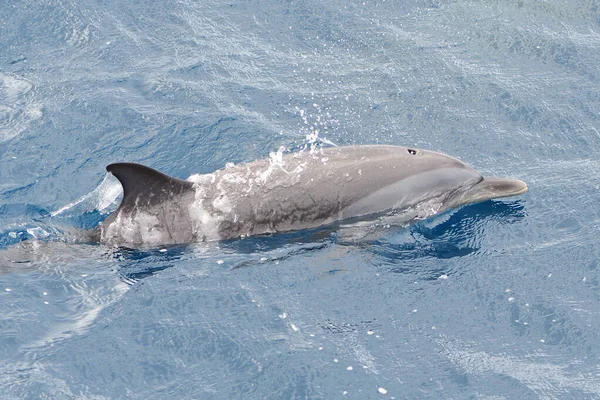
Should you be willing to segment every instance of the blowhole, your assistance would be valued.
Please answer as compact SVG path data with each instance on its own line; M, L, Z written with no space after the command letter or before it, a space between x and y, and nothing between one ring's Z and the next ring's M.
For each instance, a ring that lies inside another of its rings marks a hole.
M409 154L414 155L418 154L417 153L417 151L413 149L408 148L407 150Z

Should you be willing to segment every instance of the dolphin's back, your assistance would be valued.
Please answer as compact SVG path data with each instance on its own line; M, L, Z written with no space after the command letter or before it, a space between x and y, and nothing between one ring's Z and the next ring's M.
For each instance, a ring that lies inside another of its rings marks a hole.
M438 153L395 146L374 145L330 148L319 151L287 154L279 160L260 160L228 167L208 175L192 177L201 184L204 198L201 205L203 211L219 219L219 237L226 238L308 228L331 223L335 221L378 213L395 208L409 207L429 197L437 196L449 187L457 184L457 180L466 181L477 181L482 178L475 170L458 160Z
M186 181L173 178L145 166L128 163L112 164L107 167L123 184L124 197L119 209L101 224L101 241L114 244L151 245L223 239L315 227L341 220L412 207L426 200L446 196L461 188L471 187L484 178L464 162L440 153L397 146L372 145L331 148L281 155L267 159L227 166L210 174L192 176Z

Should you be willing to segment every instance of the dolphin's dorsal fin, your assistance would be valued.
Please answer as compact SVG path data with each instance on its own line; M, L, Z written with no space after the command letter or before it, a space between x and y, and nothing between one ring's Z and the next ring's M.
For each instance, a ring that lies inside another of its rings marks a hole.
M134 163L117 163L106 166L107 171L113 174L120 182L124 191L123 199L119 208L130 210L136 207L143 206L152 206L161 202L194 190L192 182L186 181L171 177L158 171L143 165Z

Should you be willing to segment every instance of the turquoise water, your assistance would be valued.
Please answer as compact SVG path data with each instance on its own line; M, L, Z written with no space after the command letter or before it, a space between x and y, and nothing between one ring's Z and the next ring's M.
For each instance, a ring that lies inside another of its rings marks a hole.
M87 1L0 1L0 388L1 398L84 399L150 398L247 399L412 399L416 398L533 399L600 398L600 243L600 8L598 0L512 1L318 1L195 2L188 0L155 2ZM311 231L144 251L74 243L75 231L95 226L117 206L119 185L104 173L106 164L119 161L141 162L180 178L263 157L283 146L290 152L314 141L339 145L387 143L439 150L468 162L484 174L521 178L531 190L521 197L467 206L407 228L391 227L360 241L342 232Z

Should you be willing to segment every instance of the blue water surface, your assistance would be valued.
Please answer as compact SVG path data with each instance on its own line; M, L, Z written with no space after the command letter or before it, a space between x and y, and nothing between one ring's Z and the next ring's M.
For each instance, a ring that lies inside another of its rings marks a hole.
M340 0L248 1L0 0L0 397L4 399L416 399L567 399L600 398L600 4L599 0L367 1ZM263 157L282 147L291 152L311 142L342 145L383 143L414 146L445 152L468 162L484 174L524 179L531 190L523 196L466 206L409 227L382 227L377 235L315 230L223 242L141 250L122 249L77 242L77 231L94 227L119 204L119 184L103 170L112 161L138 161L180 178Z

